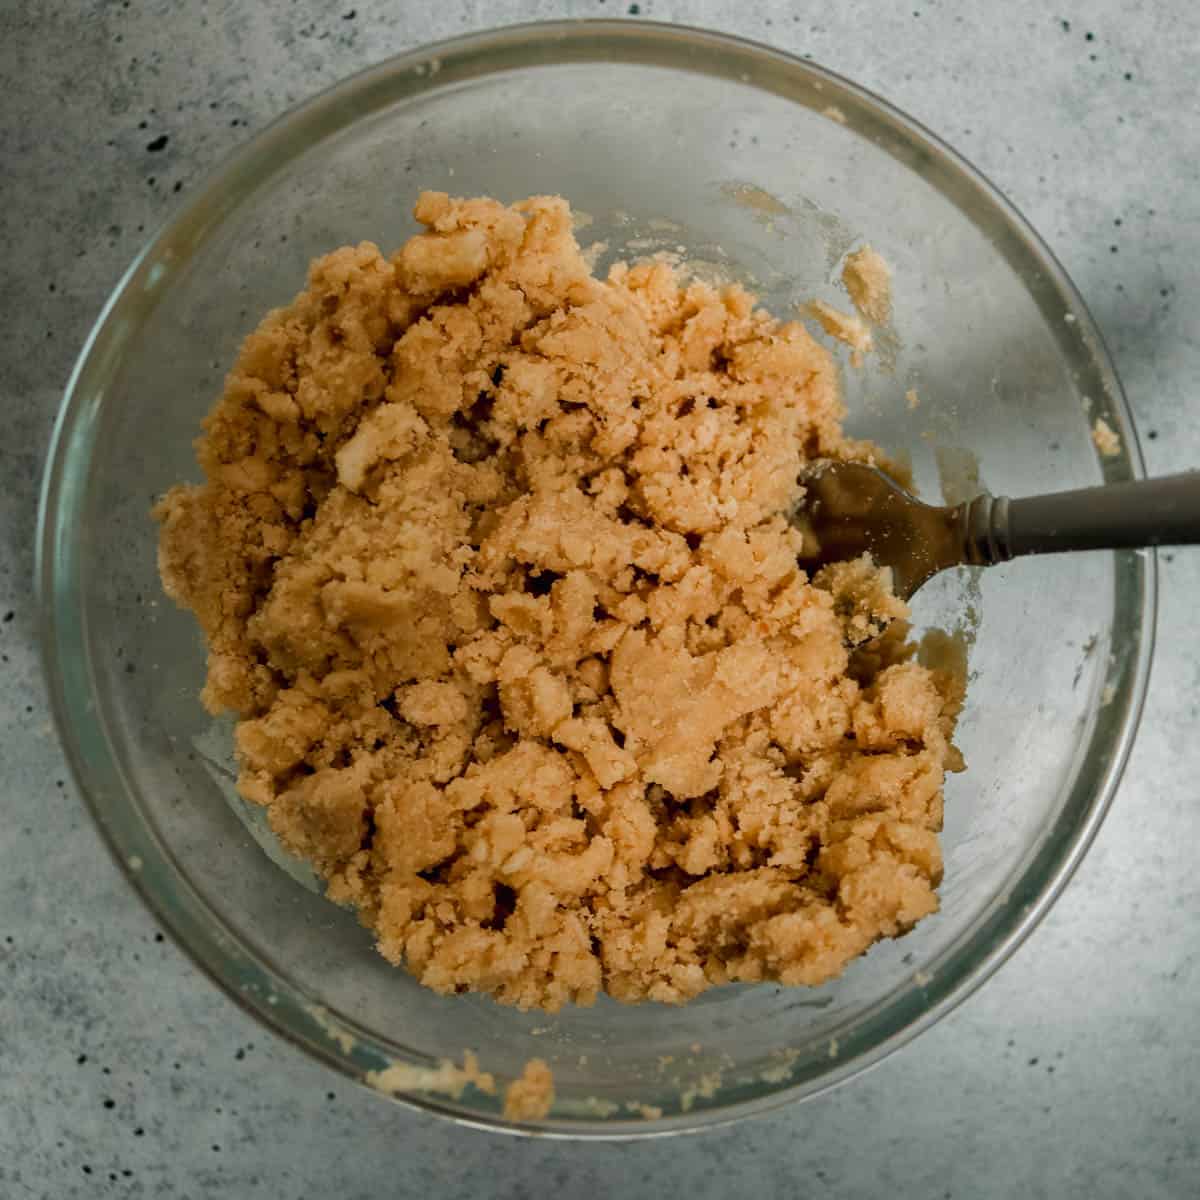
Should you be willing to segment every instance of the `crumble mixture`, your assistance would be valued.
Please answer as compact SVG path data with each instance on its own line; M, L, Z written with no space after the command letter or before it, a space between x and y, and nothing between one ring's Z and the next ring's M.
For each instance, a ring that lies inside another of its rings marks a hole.
M1121 442L1118 434L1103 417L1097 417L1092 425L1091 438L1095 447L1102 457L1115 457L1121 453Z
M161 575L168 593L195 613L210 646L204 704L236 713L240 792L265 808L280 840L322 873L331 899L355 907L385 956L440 993L479 989L522 1009L591 1002L602 989L620 1000L681 1002L728 980L820 984L881 937L900 935L937 907L943 774L958 763L950 739L961 698L961 674L918 664L889 575L865 559L804 572L804 537L785 517L802 495L797 473L816 457L872 459L875 448L843 437L835 363L800 324L776 322L743 289L684 282L667 264L616 265L604 281L590 275L564 200L539 196L513 206L424 192L414 212L426 229L388 259L371 243L337 250L312 264L307 289L248 336L197 447L206 483L175 488L159 503ZM550 1086L537 1064L510 1101L514 1111L538 1111Z
M845 313L820 300L814 300L808 306L808 312L821 326L825 333L851 348L851 365L861 366L865 355L873 350L874 342L870 328L860 315Z
M367 1073L366 1081L369 1086L385 1094L395 1094L411 1091L442 1093L458 1100L469 1085L488 1095L494 1095L497 1089L494 1075L481 1069L475 1052L465 1050L463 1056L463 1065L459 1067L449 1060L444 1060L435 1068L416 1067L405 1063L396 1063L384 1069ZM504 1090L502 1113L507 1119L517 1121L538 1120L548 1115L552 1107L555 1094L553 1074L547 1063L541 1058L531 1058L524 1064L521 1075L512 1079Z
M547 1063L538 1057L526 1061L522 1074L508 1085L505 1092L503 1113L506 1118L517 1121L540 1119L548 1114L553 1104L554 1096L554 1085L552 1072Z
M842 273L842 281L859 313L868 320L879 325L887 324L891 318L891 271L885 259L870 246L865 246L847 256Z

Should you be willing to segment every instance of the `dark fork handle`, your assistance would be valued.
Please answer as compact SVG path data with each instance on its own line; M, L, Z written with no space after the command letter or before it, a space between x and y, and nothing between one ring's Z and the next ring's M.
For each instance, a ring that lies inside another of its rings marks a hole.
M1138 548L1161 545L1200 544L1200 470L1155 479L1107 485L1015 500L984 494L959 507L967 562L981 566L1004 562L1018 556L1080 550Z

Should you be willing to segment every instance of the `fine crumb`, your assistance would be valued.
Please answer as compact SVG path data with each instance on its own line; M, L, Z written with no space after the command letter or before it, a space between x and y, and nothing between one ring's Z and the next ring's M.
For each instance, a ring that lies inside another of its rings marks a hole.
M694 1106L696 1099L708 1099L715 1095L721 1086L723 1072L719 1070L703 1075L696 1084L682 1091L680 1095L680 1104L682 1112L688 1112Z
M916 389L910 389L905 393L905 397L909 410L914 410L918 408L920 403L920 399Z
M760 1072L760 1079L767 1083L778 1084L783 1082L791 1075L796 1061L801 1055L801 1051L796 1049L783 1049L772 1052L772 1056L780 1059L777 1064Z
M341 1048L343 1052L349 1054L354 1048L356 1044L356 1038L335 1020L330 1012L324 1006L316 1004L304 1004L304 1009L317 1023L326 1034Z
M514 1121L542 1119L550 1112L554 1098L553 1074L544 1060L534 1058L526 1062L522 1076L510 1083L506 1089L504 1100L504 1117Z
M193 611L209 642L205 705L235 714L239 793L264 809L275 836L323 877L329 898L355 908L385 957L443 995L478 989L523 1009L591 1003L602 990L619 1000L678 1003L729 982L824 983L880 938L899 936L937 907L943 786L963 681L914 661L904 635L907 610L869 559L828 567L810 579L796 562L804 536L788 522L810 459L872 459L876 448L844 437L835 361L799 322L776 321L743 288L689 280L664 261L618 266L597 280L578 249L565 201L539 196L513 206L424 192L414 210L425 230L388 258L367 242L314 261L306 289L247 338L197 446L205 483L174 488L159 504L161 573L168 594ZM406 1068L379 1077L398 1086L458 1086L459 1075ZM541 1094L538 1070L515 1093L522 1107Z
M663 1115L663 1111L661 1107L654 1105L647 1104L636 1101L630 1101L625 1104L626 1109L647 1120L657 1120Z
M791 214L791 209L774 195L752 184L732 182L722 186L722 192L739 206L767 216L782 216Z
M891 295L891 269L881 255L870 246L864 246L846 258L842 273L842 281L859 313L867 320L876 324L885 324L890 320L892 304Z
M825 107L820 111L822 115L836 123L844 125L847 123L847 119L843 111L836 106L831 105Z
M1097 417L1093 424L1091 434L1092 440L1098 452L1104 457L1115 457L1121 453L1121 444L1119 436L1103 417Z
M831 1038L828 1044L828 1057L831 1059L837 1059L839 1052L839 1043L837 1037Z
M858 366L861 362L863 355L870 352L873 347L873 338L870 330L860 316L841 312L823 301L815 300L808 305L809 311L828 335L842 342L851 348L852 354L851 362Z
M419 1067L404 1063L396 1063L380 1071L367 1072L366 1081L369 1086L385 1094L415 1091L441 1093L457 1100L469 1084L489 1095L495 1093L495 1081L491 1074L480 1070L477 1055L467 1050L463 1057L463 1067L457 1067L451 1060L444 1060L435 1068ZM532 1064L541 1060L531 1060L526 1067L527 1072Z
M584 1114L601 1118L611 1117L620 1111L620 1106L615 1102L596 1097L588 1097L581 1102L580 1107Z

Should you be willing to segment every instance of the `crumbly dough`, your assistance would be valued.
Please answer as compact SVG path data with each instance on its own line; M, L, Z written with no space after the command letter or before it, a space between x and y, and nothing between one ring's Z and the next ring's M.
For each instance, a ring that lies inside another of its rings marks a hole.
M371 244L342 248L312 264L307 289L249 335L197 445L206 483L174 488L158 505L165 590L195 613L210 646L204 704L236 713L240 792L263 807L282 842L315 865L335 901L355 906L386 957L441 993L477 989L524 1008L591 1002L602 988L618 999L681 1002L728 980L820 984L881 937L899 935L936 908L943 781L962 680L915 662L889 576L864 560L825 568L811 580L797 562L804 538L784 517L801 495L797 472L815 457L871 459L873 447L844 438L834 362L799 323L776 322L743 289L683 282L665 263L615 267L603 282L590 275L561 198L536 197L515 206L423 193L414 211L426 230L387 259ZM536 1069L509 1104L531 1114L544 1090Z
M861 316L842 312L824 301L813 300L808 307L810 312L827 334L850 347L852 365L861 366L864 355L872 351L874 344L871 330Z
M1118 434L1104 418L1098 416L1093 423L1091 435L1093 443L1102 457L1115 457L1121 453L1121 442Z
M552 1107L555 1093L552 1073L547 1063L540 1058L532 1058L525 1063L522 1075L511 1082L506 1088L503 1111L506 1118L517 1121L541 1119L547 1115Z
M858 312L866 319L876 324L885 324L891 319L891 270L885 259L870 246L864 246L847 256L842 270L842 280Z

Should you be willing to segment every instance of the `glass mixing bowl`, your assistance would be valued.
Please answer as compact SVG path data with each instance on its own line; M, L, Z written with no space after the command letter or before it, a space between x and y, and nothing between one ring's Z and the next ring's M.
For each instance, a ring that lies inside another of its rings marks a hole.
M77 780L102 831L140 895L200 967L261 1022L355 1079L397 1063L411 1067L401 1099L472 1123L569 1135L630 1135L696 1128L816 1094L854 1075L934 1022L992 973L1045 913L1095 834L1129 750L1148 674L1154 606L1153 556L1103 553L1037 560L936 580L916 598L915 624L962 629L970 647L970 691L958 736L969 770L948 780L941 911L901 940L879 944L834 982L812 990L750 985L717 989L683 1008L602 1002L551 1016L502 1008L483 996L438 997L380 958L354 916L329 904L268 844L231 789L229 725L208 719L198 700L205 653L193 619L161 596L150 504L172 483L197 476L191 444L241 340L264 312L295 294L312 255L367 238L390 250L415 229L408 212L421 187L504 198L560 192L591 219L580 237L607 244L601 260L670 249L751 284L779 316L812 297L846 305L836 286L839 258L862 239L879 249L895 268L895 335L864 369L844 368L850 430L908 455L924 492L984 484L1013 495L1133 477L1142 471L1134 430L1110 361L1079 297L1038 236L976 171L908 118L849 82L774 50L713 34L647 24L570 22L481 33L402 56L348 80L278 120L210 178L136 260L110 299L71 379L46 468L38 570L48 674L57 720ZM552 1065L558 1094L548 1118L513 1127L495 1095L437 1090L436 1065L471 1048L502 1086L534 1055ZM1121 453L1101 460L1089 436L1097 416L1120 434Z

